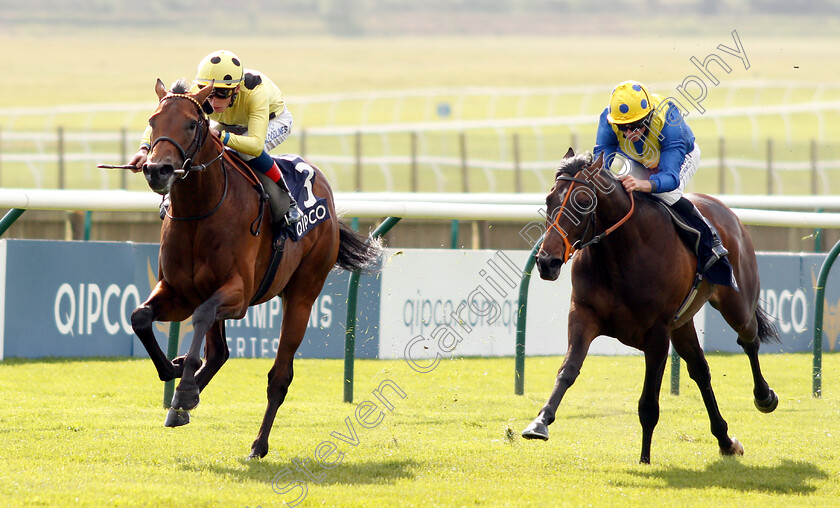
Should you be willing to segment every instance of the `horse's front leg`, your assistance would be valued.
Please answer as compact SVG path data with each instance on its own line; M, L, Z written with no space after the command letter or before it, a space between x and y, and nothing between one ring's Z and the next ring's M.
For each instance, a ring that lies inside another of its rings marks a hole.
M577 311L573 309L569 315L569 346L563 362L557 374L554 387L548 400L541 410L538 416L526 428L522 433L523 438L548 440L548 425L554 422L557 409L567 389L575 382L592 342L598 335L598 331L594 317L589 312Z
M180 365L174 365L166 356L161 349L154 335L153 327L154 321L181 321L187 318L191 312L165 281L161 280L157 284L146 301L133 311L131 315L131 323L135 333L138 337L148 353L158 373L160 380L168 381L180 376L182 368Z
M229 351L226 340L225 325L225 320L219 320L211 327L206 336L205 355L205 361L201 368L196 372L195 377L199 390L203 391L211 379L219 370L229 357Z
M667 330L650 331L645 338L646 347L644 351L646 368L643 388L638 405L639 420L642 427L642 445L640 463L645 464L650 464L650 453L653 433L659 419L660 413L659 399L662 381L666 364L669 343ZM691 322L685 326L694 326Z
M175 391L171 406L175 410L189 410L198 406L200 389L199 381L209 381L209 377L202 379L203 375L197 378L196 374L202 366L201 354L201 347L205 337L216 322L231 317L242 306L244 291L241 283L230 282L218 290L206 301L197 307L193 314L193 337L187 354L183 361L183 371L180 382ZM210 374L213 368L206 372Z

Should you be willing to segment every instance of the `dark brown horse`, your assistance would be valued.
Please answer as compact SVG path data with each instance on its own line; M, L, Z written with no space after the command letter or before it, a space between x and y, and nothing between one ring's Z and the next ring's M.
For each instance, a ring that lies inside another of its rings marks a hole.
M743 455L743 446L735 439L729 437L727 424L719 412L711 384L710 371L693 324L693 316L707 300L739 335L737 341L748 356L753 374L755 405L761 412L772 412L779 401L761 374L758 355L760 343L778 339L778 335L758 305L759 281L756 257L749 235L734 213L719 201L709 196L697 194L687 196L717 228L727 249L740 292L729 286L715 286L704 280L699 286L699 291L684 311L675 319L695 280L696 257L679 239L670 216L661 204L647 195L626 193L620 182L602 166L602 157L593 162L590 154L575 156L571 148L557 170L555 183L546 200L547 218L545 239L537 255L537 264L542 279L556 280L563 265L576 253L571 268L572 291L568 325L568 349L549 398L537 417L523 432L523 438L548 440L548 428L566 391L576 380L591 343L599 335L610 336L644 353L646 366L644 384L638 407L643 434L640 462L649 464L652 434L659 418L659 395L670 343L686 363L689 374L699 388L722 455Z
M269 206L260 201L251 175L238 171L242 163L224 152L221 142L210 134L208 120L202 108L213 86L190 95L184 87L174 87L170 93L158 79L155 89L160 101L149 121L152 128L152 147L143 172L151 189L160 194L170 193L171 205L162 226L159 260L159 281L148 298L132 313L132 326L149 354L162 381L180 378L166 425L177 426L190 422L187 411L198 405L200 392L228 358L224 320L244 318L248 307L281 295L283 318L275 362L268 373L267 406L259 433L252 445L250 457L264 457L268 451L268 437L279 406L283 403L293 376L293 357L303 338L312 307L331 269L336 265L349 271L365 267L379 255L378 247L357 236L336 217L332 192L322 171L308 164L306 169L313 172L311 191L315 196L326 199L329 217L296 243L286 239L283 257L267 291L256 301L252 301L268 269L272 251L272 230L267 223L262 234L256 235L263 215L269 222ZM172 361L163 354L153 334L153 321L181 321L192 315L194 335L187 354ZM204 363L200 356L202 343L206 339Z

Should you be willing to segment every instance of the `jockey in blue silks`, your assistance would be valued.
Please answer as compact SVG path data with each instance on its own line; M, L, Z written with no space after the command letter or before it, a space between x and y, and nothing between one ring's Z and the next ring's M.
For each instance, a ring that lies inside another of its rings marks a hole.
M715 228L683 194L687 184L698 170L700 159L700 151L692 131L686 123L679 109L671 100L649 92L645 85L636 81L625 81L616 86L611 95L609 105L600 116L593 153L595 157L603 153L605 167L610 167L617 154L626 159L625 166L619 177L626 190L652 193L683 216L692 215L700 219L707 227L711 236L712 254L700 271L704 274L716 261L728 254Z

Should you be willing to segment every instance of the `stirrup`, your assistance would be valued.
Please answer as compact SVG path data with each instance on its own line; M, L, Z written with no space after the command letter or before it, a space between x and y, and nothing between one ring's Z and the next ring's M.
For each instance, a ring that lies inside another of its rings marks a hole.
M728 251L719 241L713 243L712 250L712 255L707 261L701 273L706 273L718 260L728 255Z
M712 246L712 254L718 258L723 257L729 254L728 250L722 245L722 244L718 243Z
M301 219L301 214L296 202L292 199L290 207L285 216L285 220L288 225L292 225L298 223Z

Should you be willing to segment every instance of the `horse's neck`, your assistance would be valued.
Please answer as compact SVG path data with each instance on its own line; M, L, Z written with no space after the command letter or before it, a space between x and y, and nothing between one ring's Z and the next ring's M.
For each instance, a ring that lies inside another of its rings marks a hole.
M632 259L634 254L650 236L662 237L668 224L663 214L658 210L659 204L647 199L636 197L632 205L629 196L621 187L616 190L599 197L596 218L596 234L600 234L617 224L629 214L632 206L633 211L626 221L609 234L601 241L593 246L600 259L599 263L613 263L622 264Z
M202 171L189 171L184 178L171 187L170 197L173 205L181 215L195 215L200 214L215 206L225 191L225 176L222 170L222 159L218 157L220 152L215 143L209 142L203 146L201 152L193 159L193 165L205 164L215 161Z

